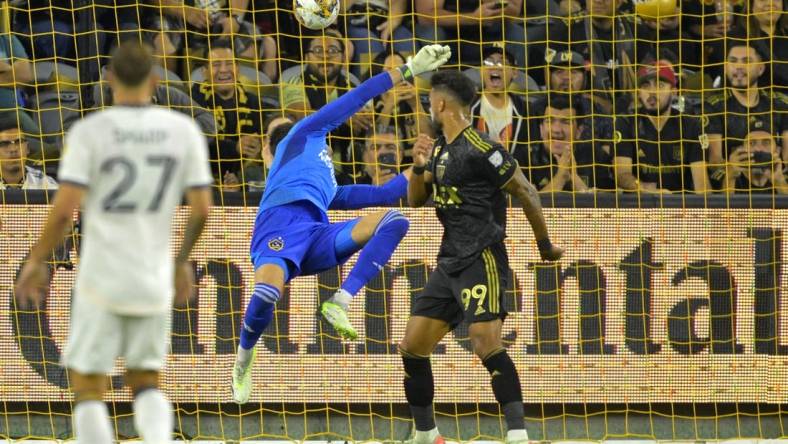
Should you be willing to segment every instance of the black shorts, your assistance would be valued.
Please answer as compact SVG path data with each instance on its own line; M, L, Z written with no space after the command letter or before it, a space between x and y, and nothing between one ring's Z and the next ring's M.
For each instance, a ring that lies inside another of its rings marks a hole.
M503 244L497 244L486 249L470 266L456 273L448 273L439 266L431 273L423 291L415 300L411 312L412 316L420 316L446 321L452 330L464 320L468 323L481 322L507 318L507 313L502 303L508 284L508 261Z

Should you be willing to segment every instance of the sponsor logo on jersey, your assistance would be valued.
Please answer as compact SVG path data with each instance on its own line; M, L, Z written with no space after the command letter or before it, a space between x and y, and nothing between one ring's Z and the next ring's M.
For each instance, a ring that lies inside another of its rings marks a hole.
M284 242L282 238L280 237L277 237L273 238L268 241L268 248L274 251L281 251L284 247Z
M445 172L446 167L446 163L448 162L449 153L446 151L440 155L436 169L437 180L442 180Z

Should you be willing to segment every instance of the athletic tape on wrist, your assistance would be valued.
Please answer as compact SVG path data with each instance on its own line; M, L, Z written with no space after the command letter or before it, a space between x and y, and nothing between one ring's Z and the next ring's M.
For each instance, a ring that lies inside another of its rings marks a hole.
M412 71L410 67L406 64L401 66L398 69L402 75L403 79L409 82L413 80L414 76Z

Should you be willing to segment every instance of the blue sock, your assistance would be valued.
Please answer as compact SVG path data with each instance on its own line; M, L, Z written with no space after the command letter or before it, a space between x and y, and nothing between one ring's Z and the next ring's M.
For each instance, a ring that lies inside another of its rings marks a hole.
M391 210L382 219L373 235L361 251L357 262L340 288L353 296L383 269L384 265L389 261L394 251L406 234L409 227L409 223L406 217L398 211Z
M274 306L280 295L278 288L262 283L257 283L249 304L246 309L243 322L243 326L240 337L240 346L247 350L252 349L255 345L264 331L273 320Z

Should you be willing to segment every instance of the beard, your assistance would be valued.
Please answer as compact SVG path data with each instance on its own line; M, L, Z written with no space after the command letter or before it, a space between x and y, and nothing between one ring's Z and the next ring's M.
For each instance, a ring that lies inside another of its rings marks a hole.
M315 68L309 64L308 69L320 82L325 83L333 82L335 80L339 77L341 69L339 66L328 66L324 76L322 69Z
M659 116L667 114L671 106L671 101L668 101L665 105L660 108L652 108L647 106L643 106L643 109L647 115L655 116Z
M441 134L442 132L442 124L437 118L432 108L430 108L430 125L435 134Z
M22 172L23 166L21 163L14 162L8 164L2 165L2 171L3 175L7 175L16 176Z
M739 89L743 90L757 86L759 80L759 76L752 76L748 78L746 76L743 80L744 85L735 85L734 80L730 78L728 79L729 83L733 89Z

